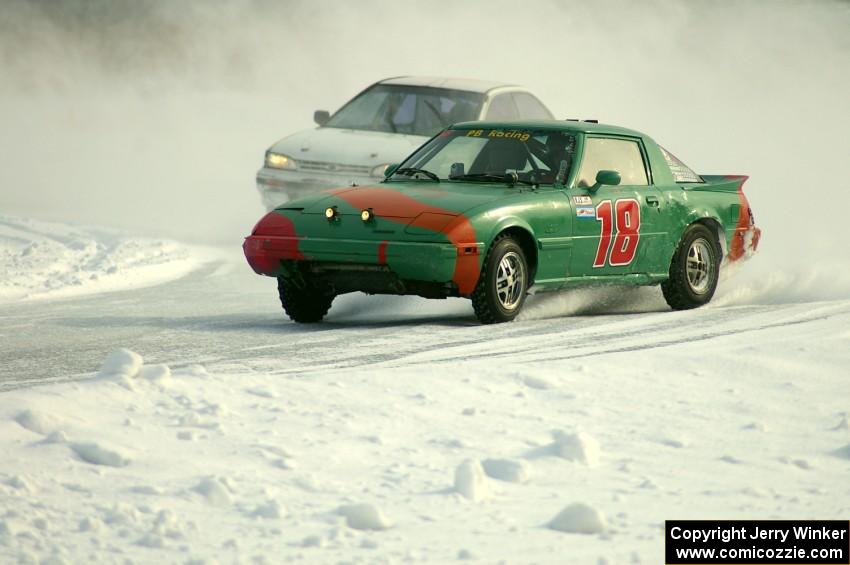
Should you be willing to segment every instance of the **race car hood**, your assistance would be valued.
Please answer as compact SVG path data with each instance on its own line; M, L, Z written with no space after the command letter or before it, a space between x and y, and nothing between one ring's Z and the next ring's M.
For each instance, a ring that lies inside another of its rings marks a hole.
M517 194L516 188L501 184L452 182L450 191L440 184L427 181L417 182L394 182L368 186L339 188L316 195L286 203L286 208L302 208L305 214L324 214L327 207L336 206L341 215L359 215L362 210L370 208L377 218L407 219L411 220L425 213L444 215L450 217L461 215L470 210L488 205Z
M373 166L400 162L426 141L427 137L380 132L323 127L306 130L291 135L274 144L268 151L284 154L297 161L304 160L345 165Z

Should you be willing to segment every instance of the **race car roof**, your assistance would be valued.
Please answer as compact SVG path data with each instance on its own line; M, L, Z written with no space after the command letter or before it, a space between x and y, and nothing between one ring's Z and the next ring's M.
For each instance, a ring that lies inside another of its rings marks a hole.
M452 124L451 129L499 129L522 130L551 130L618 135L637 137L649 137L638 131L618 126L589 122L566 120L524 120L522 121L509 121L503 122L489 121L467 122Z
M440 88L481 93L486 93L491 90L498 88L509 87L517 87L517 85L506 83L473 79L440 77L422 76L400 76L386 79L378 82L382 84L416 86Z

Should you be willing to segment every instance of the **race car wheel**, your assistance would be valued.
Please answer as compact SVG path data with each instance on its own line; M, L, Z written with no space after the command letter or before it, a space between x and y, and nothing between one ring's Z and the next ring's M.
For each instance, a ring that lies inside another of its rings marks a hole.
M720 247L715 234L707 227L701 224L693 224L687 228L672 259L668 279L661 284L662 291L667 303L676 311L698 307L710 301L717 287L721 257Z
M495 241L485 257L480 278L471 298L476 316L481 323L486 324L512 321L519 313L525 300L529 282L529 272L525 255L518 242L506 234Z
M320 322L327 313L335 297L331 295L325 294L306 284L299 287L292 280L279 276L278 281L279 296L283 308L289 318L298 323L313 323Z

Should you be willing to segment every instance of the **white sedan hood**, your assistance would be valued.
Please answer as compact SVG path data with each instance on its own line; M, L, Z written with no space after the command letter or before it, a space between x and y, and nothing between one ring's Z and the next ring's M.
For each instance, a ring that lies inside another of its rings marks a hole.
M380 132L323 127L298 132L281 140L271 146L270 151L284 154L296 160L314 161L352 165L371 166L400 162L428 139L427 137Z

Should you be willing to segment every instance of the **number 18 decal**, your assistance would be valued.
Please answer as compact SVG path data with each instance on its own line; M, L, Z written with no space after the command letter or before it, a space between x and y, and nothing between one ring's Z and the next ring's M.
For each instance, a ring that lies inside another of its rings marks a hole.
M593 268L604 267L607 259L610 266L622 266L629 265L633 260L635 256L640 237L640 207L638 201L630 198L617 200L614 205L615 213L612 213L612 200L606 200L599 203L596 207L596 220L601 222L601 234ZM612 234L614 234L613 249L611 245Z

